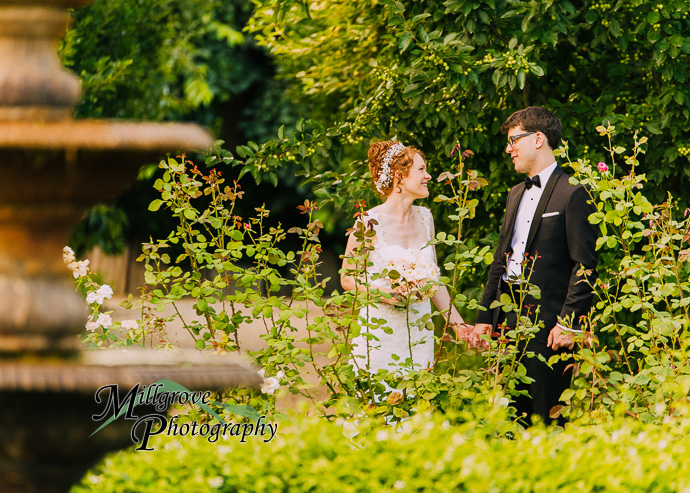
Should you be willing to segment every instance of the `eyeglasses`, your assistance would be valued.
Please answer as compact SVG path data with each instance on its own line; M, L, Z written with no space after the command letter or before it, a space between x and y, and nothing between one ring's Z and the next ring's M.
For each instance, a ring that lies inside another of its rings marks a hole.
M514 146L516 141L523 137L531 135L536 133L536 131L531 131L533 132L529 132L521 134L508 137L508 145L513 146Z

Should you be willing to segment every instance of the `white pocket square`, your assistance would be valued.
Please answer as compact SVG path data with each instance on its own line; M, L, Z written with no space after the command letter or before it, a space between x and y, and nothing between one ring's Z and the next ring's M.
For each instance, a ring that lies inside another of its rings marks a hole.
M549 212L551 213L546 213L542 215L542 218L550 217L559 215L561 213L557 212Z

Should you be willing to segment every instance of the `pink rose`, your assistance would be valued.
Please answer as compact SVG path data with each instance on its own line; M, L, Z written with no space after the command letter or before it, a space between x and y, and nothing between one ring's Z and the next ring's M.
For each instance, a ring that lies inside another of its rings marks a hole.
M603 173L608 171L609 168L608 167L604 162L599 162L597 166L598 170Z

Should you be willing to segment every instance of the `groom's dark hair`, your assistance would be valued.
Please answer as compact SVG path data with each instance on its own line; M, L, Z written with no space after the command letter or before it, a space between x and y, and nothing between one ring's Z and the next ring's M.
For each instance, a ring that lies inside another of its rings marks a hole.
M552 150L558 149L561 141L561 122L555 115L545 108L536 106L523 109L515 112L502 124L501 129L502 133L506 133L513 127L519 126L526 132L541 132L546 136L548 144Z

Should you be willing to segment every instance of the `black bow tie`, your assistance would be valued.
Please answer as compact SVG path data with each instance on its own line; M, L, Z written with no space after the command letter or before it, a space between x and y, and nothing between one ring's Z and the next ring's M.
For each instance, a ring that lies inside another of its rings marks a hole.
M532 178L528 177L525 178L524 181L526 188L527 189L529 189L534 185L540 188L541 188L541 186L540 177L537 175Z

